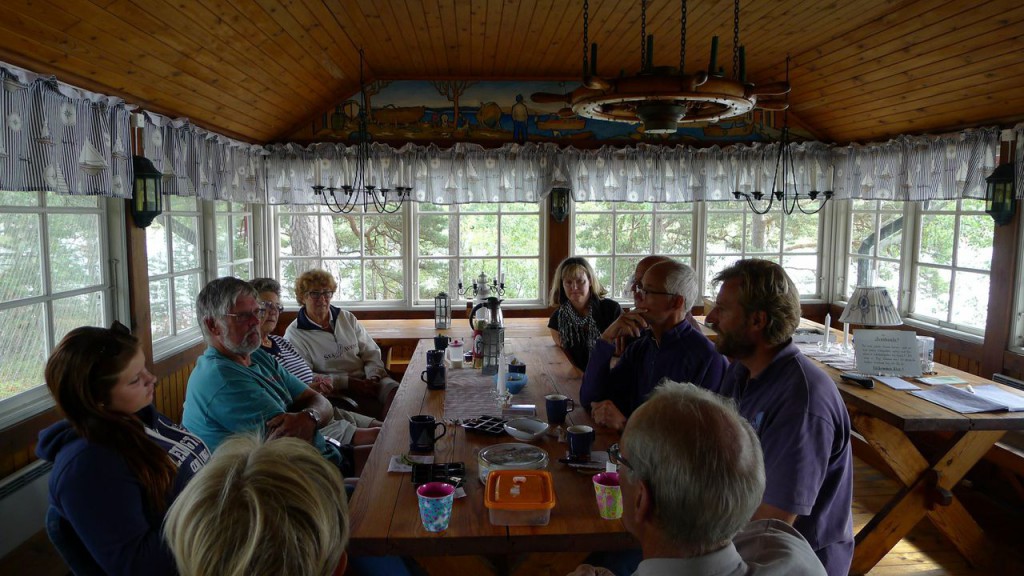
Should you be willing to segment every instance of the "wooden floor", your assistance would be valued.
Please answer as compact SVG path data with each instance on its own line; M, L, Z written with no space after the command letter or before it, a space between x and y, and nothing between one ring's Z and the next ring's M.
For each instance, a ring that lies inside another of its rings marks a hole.
M869 572L870 576L941 575L964 576L977 576L999 574L1024 574L1024 564L1021 560L1021 553L1013 549L1010 544L998 544L998 568L994 570L972 569L926 519L920 524ZM44 536L40 534L12 553L0 560L0 576L30 575L37 576L64 576L70 573ZM897 484L859 459L855 459L855 480L853 510L855 533L897 492ZM552 554L530 556L513 562L510 573L517 575L562 576L573 570L580 557ZM442 556L424 563L424 568L431 574L452 574L450 563ZM482 559L459 558L464 562L468 559L473 566L472 574L495 573L494 567ZM1021 528L1019 518L1007 528L1005 542L1011 541Z

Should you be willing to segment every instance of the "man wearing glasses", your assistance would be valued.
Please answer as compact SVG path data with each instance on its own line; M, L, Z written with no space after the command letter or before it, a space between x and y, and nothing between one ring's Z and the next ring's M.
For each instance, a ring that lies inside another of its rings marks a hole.
M261 341L260 326L264 313L257 300L257 294L250 284L237 278L225 277L211 281L203 288L196 300L197 317L208 347L199 359L189 378L182 423L188 429L200 437L212 452L231 434L256 431L264 432L271 438L286 436L299 438L309 442L327 459L339 467L346 477L354 474L352 455L344 456L338 446L325 440L319 429L329 422L333 413L330 402L289 373L270 355L259 349Z
M759 504L765 484L765 473L759 441L751 426L739 415L728 400L690 384L664 381L630 418L620 442L608 450L610 460L618 466L623 508L621 523L641 543L643 559L632 574L644 576L679 574L823 576L824 569L803 537L789 525L778 520L749 521ZM584 563L569 576L609 576L613 572Z
M604 332L593 348L584 376L579 399L590 410L595 423L622 431L630 414L642 403L662 378L691 382L706 387L717 386L728 363L707 338L687 320L690 304L697 299L698 289L694 271L687 265L670 260L652 265L644 274L634 289L637 307L623 314ZM610 367L617 343L628 338L636 338L624 351L615 366Z

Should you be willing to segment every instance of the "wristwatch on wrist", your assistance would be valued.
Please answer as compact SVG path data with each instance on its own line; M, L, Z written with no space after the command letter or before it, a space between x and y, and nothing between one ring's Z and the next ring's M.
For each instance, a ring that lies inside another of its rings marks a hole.
M319 428L320 422L320 415L318 411L312 408L308 408L303 410L302 409L302 413L306 414L313 420L316 427Z

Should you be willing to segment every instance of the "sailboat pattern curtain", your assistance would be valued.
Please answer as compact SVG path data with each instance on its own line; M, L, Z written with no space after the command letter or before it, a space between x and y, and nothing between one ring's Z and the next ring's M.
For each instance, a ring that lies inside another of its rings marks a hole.
M239 142L194 126L186 119L172 119L155 113L145 112L141 146L143 153L163 175L162 190L164 194L182 196L197 196L206 200L225 200L249 203L266 203L266 197L264 177L266 152L263 147Z
M82 90L59 82L51 77L43 77L19 68L0 63L0 185L0 189L15 191L45 191L69 195L95 195L127 198L131 196L132 167L129 134L130 109L122 100Z

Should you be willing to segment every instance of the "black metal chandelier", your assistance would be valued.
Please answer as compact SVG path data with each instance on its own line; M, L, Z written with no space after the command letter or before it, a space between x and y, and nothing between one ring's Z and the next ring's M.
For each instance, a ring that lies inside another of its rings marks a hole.
M750 209L755 213L760 215L767 214L772 208L776 200L780 202L785 215L791 215L797 211L810 215L821 211L834 194L833 189L821 190L811 190L803 194L807 201L814 202L820 197L822 201L815 209L804 208L807 203L801 204L801 195L798 189L796 172L789 136L788 111L788 92L783 110L783 126L775 162L774 175L772 179L771 191L767 194L767 203L758 205L765 199L766 194L759 190L748 192L737 190L732 193L736 200L745 199ZM789 82L790 56L786 57L786 84ZM832 181L825 183L831 187Z
M351 213L358 205L369 206L371 202L378 213L396 213L408 198L412 187L401 185L390 188L369 183L369 173L372 166L371 155L371 139L367 125L368 120L367 105L368 101L364 79L364 51L360 48L360 100L355 147L356 151L351 181L347 184L339 182L338 187L319 184L312 187L315 196L320 197L322 204L334 213ZM383 180L383 170L381 176Z

